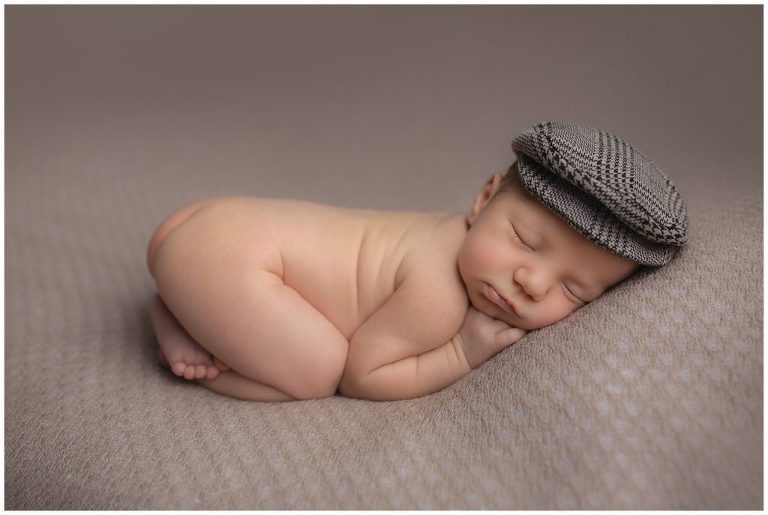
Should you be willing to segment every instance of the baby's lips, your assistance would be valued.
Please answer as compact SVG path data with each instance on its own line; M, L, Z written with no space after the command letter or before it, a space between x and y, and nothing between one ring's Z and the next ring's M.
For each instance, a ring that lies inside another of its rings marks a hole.
M506 298L502 297L500 293L492 286L490 284L486 284L484 291L485 296L492 302L497 305L505 311L517 316L517 314L514 309L514 307Z

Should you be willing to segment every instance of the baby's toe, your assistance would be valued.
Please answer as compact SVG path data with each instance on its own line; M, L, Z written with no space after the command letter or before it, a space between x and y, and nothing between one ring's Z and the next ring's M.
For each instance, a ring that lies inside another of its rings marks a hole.
M207 379L214 379L219 375L220 371L218 368L211 366L210 365L207 369L207 375L204 377Z
M183 362L175 362L171 367L171 369L175 375L179 376L183 376L185 371L187 367L185 363Z
M206 377L208 366L199 364L195 366L195 378L197 379L201 379Z
M185 369L183 375L184 378L190 380L195 378L196 367L193 365L187 365Z

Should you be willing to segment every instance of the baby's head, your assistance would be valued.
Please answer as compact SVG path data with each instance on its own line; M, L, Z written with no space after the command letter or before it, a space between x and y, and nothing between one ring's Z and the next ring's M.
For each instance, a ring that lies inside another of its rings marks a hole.
M512 142L519 158L506 174L494 173L477 195L467 215L468 232L459 252L459 269L471 302L481 312L520 328L530 330L546 326L564 318L629 276L642 266L661 266L669 262L687 239L687 217L684 203L671 181L649 160L625 142L603 131L560 123L543 123L526 131Z

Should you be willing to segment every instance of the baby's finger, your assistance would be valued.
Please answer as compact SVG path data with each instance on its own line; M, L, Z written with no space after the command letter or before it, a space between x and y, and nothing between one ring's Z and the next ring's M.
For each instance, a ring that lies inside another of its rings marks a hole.
M496 340L497 344L506 346L514 343L524 336L528 332L522 329L512 327L501 331L496 334Z

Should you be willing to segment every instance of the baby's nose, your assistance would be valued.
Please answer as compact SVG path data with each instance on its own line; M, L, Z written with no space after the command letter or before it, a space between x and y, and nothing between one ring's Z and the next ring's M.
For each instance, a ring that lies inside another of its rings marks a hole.
M544 298L549 290L551 281L547 272L540 267L522 267L517 270L515 274L514 280L522 289L527 295L537 302Z

